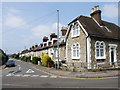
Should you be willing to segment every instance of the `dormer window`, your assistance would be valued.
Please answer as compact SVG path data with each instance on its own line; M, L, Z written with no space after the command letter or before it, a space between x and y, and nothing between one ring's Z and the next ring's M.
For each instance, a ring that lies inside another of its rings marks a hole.
M74 23L71 29L72 29L72 37L76 37L79 36L80 32L80 28L78 23Z

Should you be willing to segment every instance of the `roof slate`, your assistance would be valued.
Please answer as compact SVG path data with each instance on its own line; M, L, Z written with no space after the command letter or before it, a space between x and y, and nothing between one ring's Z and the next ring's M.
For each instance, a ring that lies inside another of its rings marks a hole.
M104 38L115 39L119 39L120 41L120 27L112 23L108 22L102 20L102 26L100 26L90 17L84 16L80 16L78 17L68 24L69 25L77 20L80 22L90 37L91 36ZM106 29L107 26L108 29Z

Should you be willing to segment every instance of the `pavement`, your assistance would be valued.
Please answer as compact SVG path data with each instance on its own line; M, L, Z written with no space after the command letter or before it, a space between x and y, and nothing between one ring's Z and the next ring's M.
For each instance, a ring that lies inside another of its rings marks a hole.
M65 71L58 69L57 70L54 68L50 68L39 65L35 65L35 67L33 67L33 68L45 73L52 75L56 75L57 77L68 78L75 78L73 79L77 78L75 79L86 78L112 78L110 77L114 78L112 77L118 78L120 75L119 71L117 70L110 70L95 72L79 72Z

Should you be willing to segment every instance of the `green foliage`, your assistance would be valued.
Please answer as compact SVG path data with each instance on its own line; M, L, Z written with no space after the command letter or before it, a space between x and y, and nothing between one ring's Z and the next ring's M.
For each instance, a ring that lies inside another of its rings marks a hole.
M32 57L28 56L22 56L20 59L23 61L28 62L32 61L29 59Z
M42 59L38 57L33 57L32 62L34 64L38 64L38 60L39 61Z
M28 56L27 58L27 62L31 62L31 56Z
M13 57L16 59L20 59L18 54L17 54Z
M54 63L52 59L46 54L42 54L42 65L46 67L49 66L50 67L54 65Z
M25 56L24 59L25 62L27 62L27 56Z
M25 56L23 56L20 58L22 62L23 61L24 61Z
M8 56L5 54L0 54L0 65L1 65L5 64L8 60Z

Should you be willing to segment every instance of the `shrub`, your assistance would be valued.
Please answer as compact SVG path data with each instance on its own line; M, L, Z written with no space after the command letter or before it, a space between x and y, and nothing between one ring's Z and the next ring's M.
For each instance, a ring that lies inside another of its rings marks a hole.
M39 61L42 59L38 57L33 57L32 63L34 64L38 64L38 60Z
M27 56L25 56L24 59L25 62L27 62Z
M21 59L21 61L30 62L31 60L30 61L31 57L29 56L23 56L19 59Z
M23 56L20 58L22 62L23 61L24 61L25 56Z
M31 56L28 56L27 58L27 62L31 62Z
M20 59L18 54L13 57L16 59Z
M54 64L53 60L46 54L42 54L42 65L46 67L48 67L46 66L52 67Z

